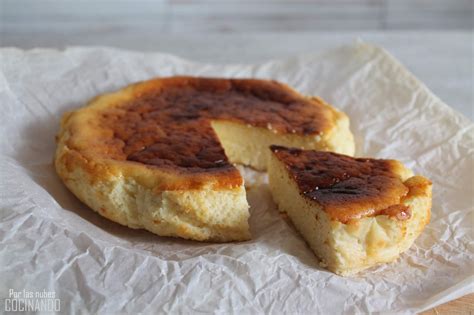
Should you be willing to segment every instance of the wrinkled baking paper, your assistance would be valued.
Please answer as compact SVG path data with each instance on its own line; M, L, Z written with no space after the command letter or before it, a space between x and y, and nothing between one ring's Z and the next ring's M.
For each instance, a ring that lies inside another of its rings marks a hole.
M64 51L37 49L26 51L11 49L1 49L0 104L0 176L1 206L0 245L0 308L9 290L54 291L61 302L61 312L118 313L154 313L160 311L178 313L261 313L316 314L384 312L409 313L425 310L473 291L473 137L473 123L446 105L383 49L360 42L316 55L308 55L256 65L216 65L196 63L162 53L141 53L101 48L69 48ZM244 169L251 215L250 222L253 239L247 242L223 244L203 243L156 236L143 230L133 230L108 221L83 205L65 188L56 175L52 163L60 117L66 111L82 106L93 96L118 89L130 83L158 76L168 76L177 74L275 79L289 84L304 94L321 96L348 114L356 140L357 155L399 159L417 173L430 178L434 184L434 196L431 222L412 247L395 262L371 269L351 278L337 276L319 267L314 255L297 232L280 217L271 198L265 174Z

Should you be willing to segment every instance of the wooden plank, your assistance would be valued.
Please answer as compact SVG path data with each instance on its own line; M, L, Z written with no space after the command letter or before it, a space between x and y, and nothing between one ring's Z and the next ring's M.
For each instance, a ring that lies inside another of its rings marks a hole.
M448 1L442 0L386 0L386 9L385 28L390 29L472 29L473 25L473 1L467 0L452 0Z
M305 3L299 2L295 3L279 2L274 3L260 2L251 2L237 3L233 1L216 2L211 5L209 1L204 1L205 5L199 3L171 4L171 11L172 17L169 24L170 32L177 33L187 32L191 30L204 32L225 32L276 31L295 31L321 29L378 29L381 25L381 4L371 4L359 5L355 3Z
M3 30L20 32L73 31L80 29L105 32L109 30L125 30L132 27L139 31L147 28L153 31L178 33L195 32L219 33L224 32L300 31L343 30L411 29L472 29L472 0L453 0L449 1L437 0L333 0L311 0L245 1L229 0L225 1L207 0L196 1L186 0L139 0L135 1L129 0L86 0L68 1L46 0L4 0L0 2L1 26Z
M470 294L458 299L439 306L427 311L420 313L420 315L435 315L442 314L457 315L474 314L474 294Z
M1 11L0 23L2 32L23 33L59 33L78 32L89 33L94 32L103 33L118 32L131 29L137 32L146 30L163 31L170 15L166 0L153 2L140 0L133 3L129 0L109 1L94 1L90 0L64 1L43 0L37 1L29 0L1 1Z

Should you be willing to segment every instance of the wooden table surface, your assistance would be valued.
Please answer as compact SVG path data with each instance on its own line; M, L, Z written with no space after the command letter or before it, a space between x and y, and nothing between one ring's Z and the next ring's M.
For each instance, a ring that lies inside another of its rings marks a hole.
M459 314L474 314L474 294L470 294L458 299L439 306L427 311L420 313L423 315L446 314L450 314L454 315Z

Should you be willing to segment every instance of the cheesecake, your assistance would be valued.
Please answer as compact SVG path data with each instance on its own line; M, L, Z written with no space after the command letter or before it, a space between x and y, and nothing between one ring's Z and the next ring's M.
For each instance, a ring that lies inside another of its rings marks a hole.
M268 163L269 182L272 196L280 211L284 212L318 258L322 266L339 275L352 275L362 270L379 264L393 261L409 248L430 220L432 193L432 183L422 176L414 176L412 172L401 163L395 160L364 158L358 158L336 153L272 145L269 150L271 152Z
M287 85L271 80L183 77L166 77L137 83L117 91L96 97L82 108L64 114L57 138L57 149L55 155L55 167L59 176L71 192L85 204L106 218L131 228L141 228L162 236L172 236L202 241L242 241L250 238L248 222L249 214L243 178L234 165L238 163L264 171L271 154L269 145L281 145L315 150L332 151L352 155L354 151L354 140L349 128L349 118L320 98L301 95Z

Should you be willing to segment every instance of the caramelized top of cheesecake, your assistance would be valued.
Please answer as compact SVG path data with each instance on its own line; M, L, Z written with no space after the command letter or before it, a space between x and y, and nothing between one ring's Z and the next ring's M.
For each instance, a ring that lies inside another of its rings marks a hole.
M163 168L179 169L197 173L227 170L236 172L228 160L210 123L211 120L227 120L269 129L276 133L308 135L322 134L333 126L333 111L316 99L309 99L299 94L287 86L274 81L250 79L224 79L185 77L171 77L158 79L140 83L140 87L129 91L133 95L125 101L105 107L99 111L100 119L98 125L109 138L104 147L108 155L116 159L132 161Z
M410 210L401 203L408 196L409 188L404 183L399 173L402 166L400 162L393 160L361 158L355 158L330 152L295 149L272 145L271 149L274 155L283 163L304 197L316 202L321 206L331 219L346 223L352 220L364 217L386 214L399 220L404 220L410 218Z

